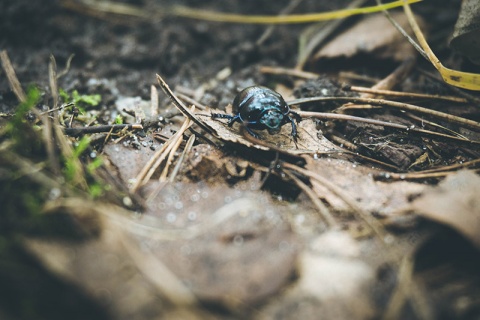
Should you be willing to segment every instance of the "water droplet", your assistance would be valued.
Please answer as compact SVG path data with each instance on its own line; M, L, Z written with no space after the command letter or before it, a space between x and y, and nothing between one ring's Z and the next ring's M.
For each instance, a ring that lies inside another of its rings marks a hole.
M127 196L122 199L123 204L127 207L131 207L133 204L133 202L131 198Z
M401 174L400 177L401 180L405 180L406 179L406 175L405 174Z
M183 203L181 201L177 201L174 206L175 208L179 210L183 208Z
M265 213L266 218L269 219L273 219L275 216L276 215L274 210L267 210Z
M390 179L391 178L391 174L389 173L385 173L385 177L386 179Z
M97 157L97 153L94 151L92 151L89 156L91 157L89 158L95 159Z
M316 152L313 156L314 159L317 160L319 159L319 156Z
M171 223L175 222L177 217L176 216L174 213L171 212L167 214L166 218L167 222Z
M208 191L204 191L201 193L201 197L205 199L208 198L209 194Z
M305 220L305 215L301 214L297 215L295 218L295 222L298 224L302 224Z
M243 245L244 241L244 239L242 235L235 235L233 239L233 243L235 246L239 246Z
M193 202L197 202L200 198L200 195L198 194L193 194L190 196L190 200Z
M58 199L58 198L61 194L61 190L58 188L52 188L49 193L49 197L48 195L49 200L54 200Z
M386 235L384 239L385 243L390 244L394 242L395 238L391 235Z
M187 215L189 220L191 221L195 221L197 218L197 213L193 211L192 211L187 214L189 215Z

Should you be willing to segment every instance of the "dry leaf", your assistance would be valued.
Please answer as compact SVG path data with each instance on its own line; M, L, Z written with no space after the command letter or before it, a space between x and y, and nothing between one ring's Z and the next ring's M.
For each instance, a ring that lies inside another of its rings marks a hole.
M297 126L298 134L297 145L293 140L291 134L291 125L288 124L283 126L278 134L270 135L265 131L256 131L260 136L265 145L258 145L247 140L241 133L241 124L235 124L231 128L226 125L227 121L223 121L218 119L212 119L209 117L203 117L204 123L215 131L222 140L240 144L248 147L267 151L274 149L278 149L287 154L295 155L321 153L326 150L337 150L338 148L324 137L316 127L315 122L310 119L303 119ZM212 110L212 113L223 113L218 110Z
M373 308L370 296L366 294L375 282L375 272L368 264L358 259L346 259L317 255L306 252L300 256L300 278L298 284L299 290L314 297L319 300L319 305L328 305L328 307L319 308L320 318L327 319L370 319L373 315Z
M370 15L361 20L349 29L337 36L318 51L314 57L317 60L323 58L332 58L345 57L349 58L360 53L365 53L374 54L379 58L389 58L398 61L402 61L415 55L415 50L410 44L396 29L384 15L380 14ZM409 30L409 25L404 13L392 13L392 16L404 29ZM417 17L419 22L421 25L421 19Z
M292 288L262 311L260 319L264 320L269 319L372 319L374 315L373 297L371 289L375 286L377 281L374 268L362 259L366 258L361 253L361 244L344 231L329 231L312 240L310 246L311 250L306 250L300 254L299 259L298 274L299 278Z
M401 212L406 207L410 205L408 199L411 194L417 194L424 190L425 185L417 183L405 181L397 181L387 182L374 180L371 174L381 172L380 170L372 168L362 164L354 163L347 159L344 160L331 157L315 159L305 156L307 163L306 168L316 173L332 182L342 189L345 196L355 200L359 206L367 212L373 212L385 215ZM314 191L318 196L324 199L336 210L346 212L351 211L351 208L341 199L315 180L311 180ZM339 158L344 156L338 155Z
M141 145L138 150L130 146L126 146L122 143L114 144L116 143L109 143L105 146L104 151L113 165L117 168L118 173L123 182L127 184L129 180L135 178L145 165L151 158L155 154L155 150L161 147L161 144L154 140L146 138L151 147Z
M480 177L472 171L465 170L451 175L446 178L436 187L430 189L412 203L412 209L422 216L449 226L467 238L480 249Z
M458 20L455 26L453 37L449 45L458 52L468 57L474 64L480 65L480 26L479 22L480 18L480 4L478 0L463 0L462 5Z
M169 185L150 202L148 211L138 222L151 230L147 233L141 232L141 228L132 231L132 240L142 246L145 254L160 260L184 282L200 300L221 305L230 308L241 308L245 305L255 304L280 290L292 275L299 246L298 241L286 221L282 219L282 208L271 201L269 196L261 191L247 192L219 187L214 188L204 185L199 193L192 189L193 184L178 184L174 187Z

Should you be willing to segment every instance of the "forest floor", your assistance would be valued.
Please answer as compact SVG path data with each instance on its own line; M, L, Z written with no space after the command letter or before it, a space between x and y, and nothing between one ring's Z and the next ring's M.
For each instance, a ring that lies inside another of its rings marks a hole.
M216 22L180 17L173 5L212 11L254 15L325 12L347 8L351 1L179 1L133 0L116 2L71 0L37 1L16 0L0 3L0 46L2 62L0 80L0 319L480 319L480 176L480 94L449 86L381 13L319 23L274 25ZM232 103L240 90L252 86L266 86L280 93L298 115L296 140L292 135L292 124L288 119L278 134L256 129L254 138L241 122L228 127L226 119L210 117L212 113L232 113ZM448 48L461 1L425 1L411 6L434 52L449 68L480 73L480 67ZM396 21L410 31L402 8L391 12Z

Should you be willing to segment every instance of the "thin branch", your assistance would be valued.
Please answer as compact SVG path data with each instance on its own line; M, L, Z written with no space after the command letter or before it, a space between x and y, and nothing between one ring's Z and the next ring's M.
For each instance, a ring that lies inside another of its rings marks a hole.
M394 108L402 110L406 110L420 113L443 119L446 121L454 122L472 129L480 130L480 123L475 121L438 111L418 106L411 104L381 99L364 98L356 97L314 97L312 98L305 98L293 100L288 102L289 105L295 105L305 103L324 101L344 101L356 103L361 103L374 105Z
M312 189L304 183L298 178L289 170L283 170L284 173L306 194L317 208L323 218L329 227L334 227L338 225L335 219L331 214L327 207L320 201L318 197Z
M25 102L27 98L25 93L21 86L21 85L17 77L6 50L2 50L0 53L0 59L7 78L10 86L15 95L20 102Z
M65 134L72 136L78 136L83 134L102 133L102 132L119 131L124 129L131 130L142 130L143 126L140 124L117 124L113 125L104 125L84 127L64 128Z
M386 234L383 227L381 223L379 222L367 212L362 209L355 201L349 197L337 186L327 179L313 172L292 164L288 163L283 163L282 166L289 169L297 172L308 177L317 181L341 199L348 205L352 208L352 211L358 215L374 232L385 245L389 245L386 238Z
M355 92L368 93L376 95L409 98L416 99L418 98L423 99L442 100L451 102L462 103L468 103L468 99L451 96L434 95L428 94L419 93L403 92L397 91L376 89L357 86L346 86L341 89L347 91L351 91Z
M213 135L215 135L215 134L212 129L211 129L195 116L195 114L189 110L188 109L178 98L171 90L168 85L162 78L161 76L157 74L157 79L163 91L165 92L172 102L183 115L188 118L204 130L209 133Z
M182 165L185 158L186 154L188 154L191 150L195 141L195 135L191 135L180 157L178 158L177 163L172 172L169 178L169 182L173 182Z
M414 126L410 126L382 121L381 120L369 119L347 115L342 114L324 113L318 112L296 111L302 118L309 118L309 117L326 120L340 120L347 121L358 122L376 125L398 129L403 130L407 132L412 132L433 137L446 139L467 144L473 144L477 145L480 144L480 141L472 140L468 140L454 136L418 128Z

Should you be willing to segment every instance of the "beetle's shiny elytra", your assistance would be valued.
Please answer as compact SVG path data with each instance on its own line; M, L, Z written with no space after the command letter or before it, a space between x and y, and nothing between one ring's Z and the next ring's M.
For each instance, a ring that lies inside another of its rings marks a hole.
M253 137L258 138L258 136L250 129L261 130L267 129L270 134L278 133L283 125L287 123L291 123L292 127L291 135L295 141L297 138L297 129L295 121L299 122L301 119L298 114L290 110L288 105L280 94L268 88L261 86L252 86L241 91L235 98L233 102L233 109L234 115L218 114L212 114L212 118L225 118L229 119L228 125L232 126L234 122L239 122L243 124L247 130Z

